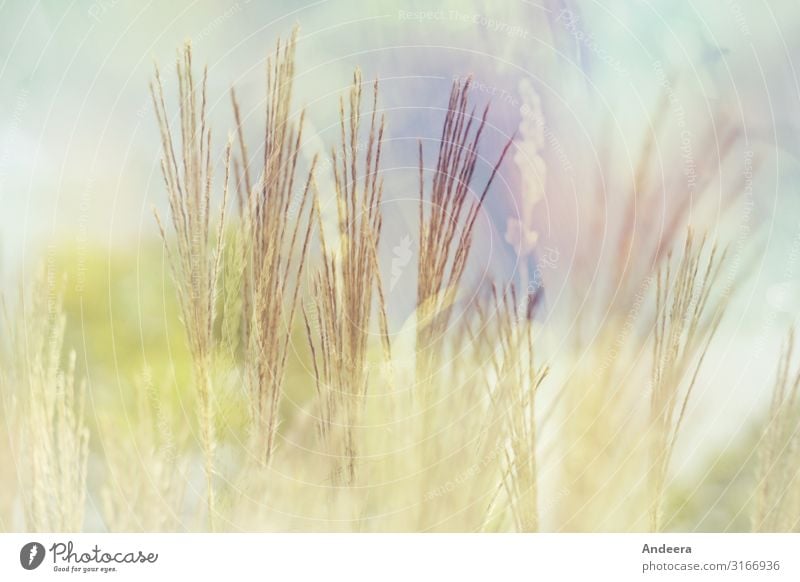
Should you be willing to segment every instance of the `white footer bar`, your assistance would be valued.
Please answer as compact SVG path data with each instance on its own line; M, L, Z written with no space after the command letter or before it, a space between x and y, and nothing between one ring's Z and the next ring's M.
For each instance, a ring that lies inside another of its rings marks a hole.
M693 580L704 581L800 581L800 534L330 534L4 534L0 536L0 580L162 580L268 580L381 581L474 580L487 581L641 581Z

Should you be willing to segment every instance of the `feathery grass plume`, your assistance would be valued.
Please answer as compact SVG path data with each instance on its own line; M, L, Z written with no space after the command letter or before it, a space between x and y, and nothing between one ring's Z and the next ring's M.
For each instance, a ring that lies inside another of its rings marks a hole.
M356 68L346 110L344 98L340 98L340 152L333 148L331 153L334 176L338 224L338 258L326 242L318 202L315 209L319 225L323 265L312 278L311 293L315 307L316 321L310 321L304 308L304 321L312 355L319 410L319 427L320 435L334 464L333 477L335 483L351 484L355 482L358 453L355 428L359 425L367 387L367 349L374 289L377 289L383 344L388 356L389 347L382 285L376 256L382 227L381 205L383 185L379 172L385 119L377 113L378 81L374 81L372 105L363 165L359 161L361 122L362 80L360 71Z
M472 190L477 163L478 149L489 111L488 103L479 117L469 102L471 78L453 82L439 143L438 157L430 186L426 194L424 155L422 141L418 145L419 163L419 255L418 265L415 340L415 423L413 427L418 458L420 507L416 527L420 530L453 529L458 520L441 512L449 510L459 512L461 526L468 523L471 529L484 529L491 504L491 493L486 493L487 479L492 479L499 464L501 423L486 405L485 378L470 366L442 368L453 306L467 265L476 221L486 196L513 141L513 136L506 144L481 191ZM466 519L476 514L464 507L477 502L484 503L478 523ZM453 474L469 479L467 483L453 484ZM469 439L457 434L456 427L469 431ZM459 418L455 427L453 418Z
M126 415L127 423L122 423L116 418L105 418L100 427L108 472L107 480L101 491L103 513L108 531L116 532L175 532L186 528L181 513L188 474L187 461L181 458L180 446L185 436L175 434L172 427L178 425L177 420L164 403L164 394L157 391L147 369L135 386L136 408Z
M6 469L4 473L4 478L0 486L0 532L7 532L12 531L12 519L14 500L17 495L18 472L13 453L13 436L17 430L10 413L14 411L9 401L2 404L4 408L2 416L6 418L0 419L0 461Z
M800 370L792 370L791 362L794 350L794 331L791 330L780 358L766 426L759 445L759 462L752 523L752 530L756 532L800 532Z
M234 165L238 173L237 190L244 223L244 280L242 286L243 330L254 442L256 457L266 466L272 458L279 421L279 405L285 373L291 333L313 226L313 178L317 157L312 162L304 186L295 194L295 178L302 141L304 111L296 122L292 120L291 101L295 73L294 56L298 30L296 26L288 43L283 44L278 40L274 56L267 59L266 129L264 135L263 173L255 186L251 182L248 155L240 109L235 93L231 92L240 154Z
M0 339L0 466L5 467L5 477L0 483L0 532L11 531L13 501L17 494L18 470L14 457L14 436L18 431L17 397L11 391L12 381L13 357L10 353L12 346L7 343L15 337L8 315L2 293L0 293L0 322L4 327L4 337Z
M161 168L167 191L172 225L175 237L173 248L157 210L155 214L175 285L182 318L192 358L198 403L197 413L206 475L208 517L212 530L214 521L214 459L216 443L212 377L215 351L214 328L221 258L223 254L225 214L228 192L231 145L229 140L226 150L224 163L225 173L218 225L215 235L211 226L213 169L211 153L211 130L206 120L207 97L207 67L198 87L193 74L191 46L187 43L177 60L180 124L180 149L176 152L159 69L155 67L155 79L150 86L162 142L163 154Z
M558 393L545 405L538 428L541 435L547 437L539 458L542 473L554 469L560 473L558 488L566 493L557 499L552 524L554 531L642 531L647 529L647 498L640 481L647 470L647 447L641 442L642 426L636 423L642 407L641 386L647 383L647 352L637 334L626 331L626 325L610 318L597 333L593 341L575 351L563 349L554 365L562 366L550 378L551 383L559 373ZM632 316L638 323L639 315L633 312Z
M487 346L489 364L494 380L490 395L492 407L498 411L503 427L503 451L502 486L517 531L532 532L539 530L537 460L537 430L535 414L535 402L537 391L547 373L547 368L536 364L532 321L533 297L526 297L523 303L519 302L514 285L500 295L494 282L491 288L491 313L479 308L478 320L480 328L470 336L476 344L492 341L496 344Z
M456 294L467 264L476 219L501 164L513 141L513 137L508 141L481 192L474 200L471 196L471 185L476 166L479 142L485 126L489 108L487 103L480 118L475 116L475 107L469 108L470 79L453 81L447 112L439 143L439 150L429 195L425 195L423 146L419 141L419 259L417 290L417 381L424 394L424 387L431 382L435 364L441 356L442 337L447 330Z
M225 251L223 256L220 276L219 325L215 331L219 336L219 341L222 351L219 355L223 369L236 370L243 358L244 320L244 290L247 261L246 242L247 236L241 228L231 229L226 235Z
M735 150L740 131L737 125L724 119L697 130L696 152L703 152L702 160L691 157L691 150L685 152L685 143L680 146L685 155L683 171L664 170L661 148L669 147L670 129L675 127L671 113L675 98L665 87L651 117L653 123L648 126L630 174L622 174L619 186L614 181L618 176L603 176L604 168L611 167L613 148L607 148L599 165L593 193L598 204L605 205L610 188L623 190L624 202L620 212L598 213L594 204L586 204L589 215L580 219L588 225L587 245L581 252L581 260L591 264L607 260L613 285L602 287L591 283L592 269L575 270L575 275L586 278L575 282L582 289L591 289L592 295L599 295L591 301L600 305L599 313L605 313L609 308L623 313L630 308L643 281L650 277L672 249L681 244L682 234L692 215L713 204L713 212L718 215L730 210L744 188L744 173L736 173L737 183L725 184L723 197L707 195L715 180L720 180L720 169ZM599 254L604 251L595 244L596 237L607 238L611 235L610 255L607 259ZM664 189L676 195L665 201ZM755 159L752 172L759 166L761 160Z
M656 302L650 400L649 458L648 485L651 498L649 509L650 530L660 532L662 505L670 461L685 418L689 401L709 345L715 335L727 304L726 297L712 306L708 302L725 257L724 251L718 255L716 243L706 255L705 248L705 236L698 244L691 229L687 232L682 255L673 273L671 253L667 258L666 266L657 273Z
M363 427L358 431L359 465L358 498L351 500L360 504L349 514L357 516L356 526L362 531L492 531L507 527L508 505L497 502L504 448L503 407L492 407L486 389L493 381L483 362L473 355L473 345L464 334L453 334L455 339L464 343L453 348L460 352L458 365L448 368L445 384L436 392L436 403L424 407L420 399L411 397L415 377L413 341L409 342L405 351L392 344L392 366L369 367L370 397L366 399ZM394 376L398 381L394 390L389 386L380 391ZM338 494L334 500L338 505L342 496ZM345 515L344 509L338 509L338 515Z
M744 173L719 171L731 159L740 129L724 119L698 130L696 143L693 132L691 150L707 154L696 159L677 145L686 154L680 163L663 165L659 152L670 151L673 139L684 139L672 121L674 95L666 88L652 116L638 152L629 171L607 173L607 169L615 166L615 147L606 147L584 189L594 203L578 205L575 264L597 265L597 269L585 268L571 269L563 276L570 289L565 301L559 301L554 316L569 325L570 356L554 362L554 376L563 370L555 364L573 362L563 372L565 380L555 397L561 401L558 415L543 414L543 424L563 418L559 431L561 459L565 481L562 486L568 493L559 504L560 529L571 531L645 530L649 527L647 503L647 492L634 487L647 463L647 445L640 443L638 428L629 428L639 413L642 383L646 382L650 364L648 353L650 331L651 287L655 287L657 270L662 266L670 250L681 245L685 227L692 217L711 208L716 216L731 209L744 187ZM731 260L728 275L747 272ZM611 204L621 211L597 212L597 207ZM733 281L726 291L718 281L716 292L727 293L737 286ZM602 133L605 139L614 132L611 120ZM566 229L553 232L555 238L571 232ZM724 190L724 197L707 195L713 191ZM621 193L614 201L608 197L611 192ZM596 244L611 237L611 245ZM548 275L554 278L560 275L555 270ZM665 198L664 192L675 194Z
M453 389L441 396L433 419L428 421L432 432L425 441L420 439L419 424L422 414L419 399L398 398L395 407L398 413L389 430L383 430L385 456L380 458L368 484L370 507L373 515L371 529L380 531L454 532L504 531L508 526L508 505L503 503L501 478L506 448L501 407L492 407L486 395L486 379L472 362L465 362L463 373L452 379ZM392 494L384 496L383 490L388 490ZM389 506L394 512L385 511Z
M20 462L20 476L25 525L26 530L41 532L77 532L82 530L86 492L89 432L84 421L85 382L76 380L76 354L72 350L68 355L65 367L62 362L66 318L63 312L61 295L52 288L49 298L39 293L30 298L21 297L23 318L19 325L17 344L19 351L20 379L27 388L22 405L20 447L16 455Z

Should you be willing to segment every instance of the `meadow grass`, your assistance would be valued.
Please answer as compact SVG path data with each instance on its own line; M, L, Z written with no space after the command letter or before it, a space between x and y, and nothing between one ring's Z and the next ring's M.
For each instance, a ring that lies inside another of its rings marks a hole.
M794 331L788 334L783 353L780 357L765 429L759 444L759 462L754 507L752 515L752 530L758 532L796 532L800 530L800 373L792 363L794 352Z
M25 530L39 532L78 532L83 530L87 488L86 484L89 447L89 430L84 419L86 384L76 373L76 354L74 350L64 354L64 336L66 320L62 307L61 291L52 284L44 285L42 276L35 284L39 289L27 297L23 294L20 305L23 314L13 338L17 365L15 379L23 389L19 396L20 417L16 456Z
M362 422L364 403L368 388L366 371L368 342L374 295L379 297L384 345L388 353L388 336L385 332L385 307L376 256L382 229L381 205L384 179L379 175L385 119L377 113L378 83L373 84L372 105L362 163L360 159L362 84L360 71L356 70L347 101L340 99L340 146L331 153L337 210L338 244L332 248L326 240L318 201L315 207L323 264L312 279L310 291L317 320L312 322L304 310L304 321L311 352L318 403L319 433L329 456L335 460L332 474L334 482L355 483L359 445L355 430Z
M187 44L179 55L176 66L178 82L180 150L175 143L160 73L157 67L151 91L162 142L162 174L167 190L174 243L156 210L155 215L169 262L193 363L201 444L205 464L207 509L209 525L213 531L215 517L214 468L216 443L213 386L215 347L214 329L218 297L218 285L224 241L225 212L227 203L231 150L230 140L225 153L222 196L217 227L211 225L213 168L211 153L211 129L207 123L207 68L200 83L196 83L193 71L191 46Z
M239 229L241 255L239 265L243 272L241 310L241 327L252 430L253 454L263 466L269 464L273 454L279 419L278 410L289 350L289 341L299 298L313 224L313 179L316 159L312 162L298 201L295 197L295 183L303 133L304 111L296 122L292 117L291 102L294 79L294 58L297 30L285 45L278 41L274 54L267 59L266 116L261 174L254 183L251 177L251 166L240 108L235 92L231 92L239 150L234 162L241 223L235 226Z
M588 339L578 325L568 349L549 354L539 334L551 323L537 317L540 295L501 280L486 281L469 302L466 279L479 216L515 139L487 155L482 150L490 109L474 105L468 77L453 82L432 169L419 142L416 296L408 346L392 337L393 304L384 288L380 262L384 212L383 158L386 129L377 81L365 82L358 68L340 100L337 143L331 147L332 192L321 191L316 181L317 151L305 168L304 111L293 111L297 29L267 57L263 139L249 143L251 119L231 89L234 131L217 160L207 113L207 70L197 80L188 44L179 54L177 123L171 113L158 67L151 88L160 138L168 220L155 213L192 361L197 447L177 414L162 402L164 390L149 377L125 382L137 396L125 430L117 430L114 417L101 419L96 435L106 476L100 495L105 527L117 531L231 530L412 531L534 531L661 530L673 462L703 366L730 298L717 292L725 253L687 227L684 209L674 210L658 243L642 250L644 268L631 267L635 243L624 231L637 231L635 204L651 208L658 192L648 186L653 143L645 142L610 272L616 295L591 298L604 323ZM12 342L23 352L5 357L1 382L5 422L19 416L13 443L25 530L76 531L83 528L90 436L83 415L86 386L77 379L75 352L65 352L63 313L30 308ZM753 512L754 531L796 530L798 521L798 375L791 370L792 337L780 364L765 433ZM247 418L247 438L241 440L220 409L235 408ZM335 236L326 235L323 198L336 205ZM293 400L300 382L314 385L309 403ZM192 478L199 448L203 487ZM228 212L231 180L239 214ZM289 375L290 364L307 367L303 378ZM482 158L493 160L484 173L478 170Z

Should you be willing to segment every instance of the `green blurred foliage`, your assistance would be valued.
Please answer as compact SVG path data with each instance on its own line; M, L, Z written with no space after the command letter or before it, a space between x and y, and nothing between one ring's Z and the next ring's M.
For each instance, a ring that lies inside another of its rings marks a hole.
M192 365L173 284L161 241L156 237L140 240L137 247L111 248L59 245L54 258L56 270L65 274L64 307L67 318L66 347L77 351L79 375L89 380L90 398L88 416L94 431L97 417L114 420L136 408L138 388L146 374L166 408L180 411L185 422L195 423ZM242 348L238 340L241 305L238 299L241 267L234 259L235 250L232 244L226 254L219 299L219 316L215 331L219 340L217 389L220 432L239 439L243 437L247 421L246 392L242 376ZM285 421L298 414L311 400L315 394L299 307L290 338L291 345L281 412Z
M668 493L665 521L668 531L683 532L751 532L752 496L755 490L758 458L758 444L763 427L753 426L741 433L738 439L732 441L729 445L713 454L705 462L697 464L697 469L691 476L673 484Z
M95 412L122 412L135 406L136 400L134 392L138 379L147 372L160 390L160 398L173 398L185 403L193 401L191 386L191 365L174 293L160 242L156 240L144 240L135 248L104 248L88 246L59 246L55 258L56 268L65 274L64 307L67 318L66 347L78 353L79 374L89 382L91 402Z

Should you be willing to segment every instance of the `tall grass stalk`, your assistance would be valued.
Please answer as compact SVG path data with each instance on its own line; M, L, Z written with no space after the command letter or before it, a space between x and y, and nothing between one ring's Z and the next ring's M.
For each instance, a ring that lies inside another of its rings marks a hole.
M302 142L304 111L296 122L292 119L291 102L295 70L294 59L297 31L296 27L288 43L283 44L278 40L274 56L267 60L266 124L262 173L254 186L251 180L248 154L240 106L232 90L232 99L237 128L238 158L234 160L240 204L244 225L243 263L245 267L242 289L243 329L247 375L256 456L262 464L268 465L273 455L279 420L279 409L292 329L313 226L313 179L317 157L312 162L304 186L295 193L295 179Z
M27 300L23 297L23 325L16 339L22 368L20 378L27 390L23 397L20 445L17 457L20 461L23 510L26 530L40 532L80 532L83 528L89 446L89 431L84 420L85 383L76 379L76 355L73 350L68 354L65 366L62 361L66 318L63 312L61 295L47 298L36 296Z
M650 401L650 466L648 478L651 497L649 513L651 531L660 531L663 500L670 463L699 373L711 342L716 333L726 305L726 298L715 304L708 303L726 253L718 253L715 244L707 254L705 250L705 237L698 243L690 229L686 236L681 259L673 272L671 256L667 258L666 266L657 273L656 304Z
M108 530L114 532L175 532L186 527L182 510L187 484L188 464L182 454L185 431L177 433L173 427L180 426L175 415L170 412L164 392L156 389L148 369L134 385L135 407L126 415L127 423L122 423L116 418L104 418L99 428L108 469L108 476L101 492L103 514Z
M446 115L439 143L439 151L430 189L426 196L423 143L419 141L419 259L417 289L417 329L416 334L418 387L424 395L435 371L435 364L441 361L444 336L449 324L457 292L467 265L476 220L499 168L513 141L513 136L506 144L479 195L472 190L480 140L486 124L489 106L485 106L480 117L476 117L475 107L469 105L471 78L453 81Z
M0 339L0 462L6 469L6 479L0 483L0 531L5 532L12 531L12 516L14 499L17 494L19 478L19 473L14 453L14 441L18 431L17 396L12 392L13 378L13 359L10 354L12 347L9 343L14 337L14 329L9 318L4 298L0 292L0 321L3 326L4 334L7 340Z
M212 377L214 366L214 325L223 242L231 152L230 140L225 152L222 199L216 233L211 224L213 167L211 149L211 129L207 123L207 69L198 85L193 75L191 46L187 44L177 60L179 111L179 143L175 145L165 100L162 82L158 66L150 87L161 137L163 154L161 168L168 195L171 223L175 241L171 242L159 213L155 214L175 285L182 318L192 358L198 407L197 412L206 479L206 493L209 524L214 529L215 500L214 485L216 436Z
M494 387L490 392L492 407L498 411L504 430L503 463L501 480L516 530L528 532L539 531L537 451L536 394L547 373L547 368L537 364L538 354L534 348L533 311L533 297L526 297L522 304L513 285L501 294L493 283L491 296L492 304L489 314L481 308L479 315L480 328L472 337L474 343L480 343L487 338L498 345L489 347L489 364L495 378Z
M779 361L766 426L759 445L760 452L754 505L752 517L752 529L756 532L800 532L800 370L791 368L794 349L794 331L789 334Z
M378 82L373 83L371 112L367 114L369 120L367 140L362 163L359 159L362 118L362 80L360 71L356 69L346 105L340 98L340 147L332 150L331 157L335 183L335 202L337 206L338 254L326 241L319 206L315 209L319 225L323 266L313 275L311 294L316 308L311 317L304 309L304 320L311 351L319 409L319 431L327 453L334 460L333 479L335 483L354 484L358 462L358 444L355 432L360 424L367 388L367 352L373 299L377 290L384 351L389 349L384 298L376 256L382 228L381 206L384 180L379 176L385 121L377 112Z

